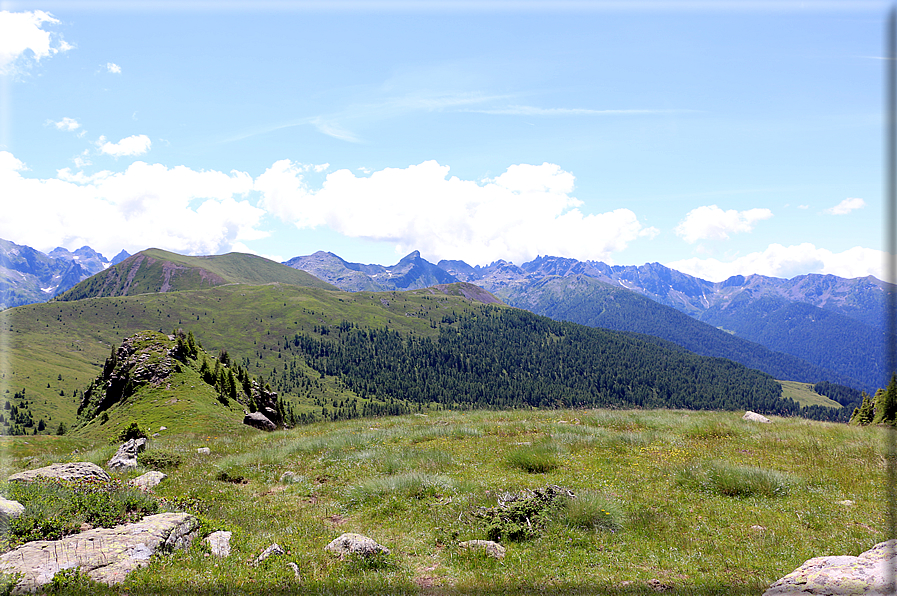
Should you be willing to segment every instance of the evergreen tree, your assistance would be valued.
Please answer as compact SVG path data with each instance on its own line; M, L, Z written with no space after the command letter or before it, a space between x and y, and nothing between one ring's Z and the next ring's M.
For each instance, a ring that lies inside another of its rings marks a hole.
M867 425L873 422L874 416L874 405L873 401L867 393L863 390L862 395L862 403L860 407L855 409L849 423L852 425Z
M895 424L897 421L897 374L893 374L886 390L879 390L874 406L875 413L873 423Z

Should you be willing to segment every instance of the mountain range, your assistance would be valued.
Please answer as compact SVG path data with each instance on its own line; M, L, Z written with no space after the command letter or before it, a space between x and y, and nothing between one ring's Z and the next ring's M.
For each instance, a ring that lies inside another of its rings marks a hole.
M884 297L893 287L873 277L845 279L830 275L804 275L788 280L757 275L732 277L722 282L709 282L654 263L639 266L613 266L599 262L547 256L519 265L499 260L487 266L472 266L459 260L425 261L417 250L390 266L348 262L333 253L321 251L284 262L297 276L263 258L237 254L208 257L188 257L152 248L113 265L86 246L73 253L58 248L49 255L4 241L4 262L36 263L29 268L32 284L17 282L18 271L4 265L2 280L5 296L19 296L3 304L72 299L203 288L230 283L284 283L349 291L404 291L460 282L475 284L511 305L558 320L640 334L669 341L701 355L726 358L763 371L777 378L810 383L826 380L871 392L886 384L884 345ZM25 291L40 279L49 279L57 284L39 286L39 293ZM100 273L86 279L88 270Z
M126 259L129 255L124 249L110 261L86 245L72 252L64 248L58 247L46 254L27 246L19 245L0 238L0 310L26 304L46 301L66 291L78 283L103 270Z

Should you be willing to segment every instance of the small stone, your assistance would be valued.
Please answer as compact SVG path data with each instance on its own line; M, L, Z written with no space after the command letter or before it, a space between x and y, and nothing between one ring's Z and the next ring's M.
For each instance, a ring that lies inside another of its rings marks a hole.
M387 555L390 553L389 549L379 544L372 539L366 536L354 533L344 533L329 543L325 548L325 550L334 554L338 555L342 558L350 554L363 556L367 556L380 553Z
M167 428L166 426L160 426L159 431L163 431L168 429Z
M845 500L839 501L838 504L839 504L846 507L851 507L856 504L853 500L847 499Z
M210 455L211 452L209 447L202 447L197 449L197 453L203 455Z
M211 553L219 557L225 557L229 556L231 551L230 546L230 540L233 533L229 531L217 531L206 537L206 542L210 545Z
M257 566L258 565L270 557L276 555L281 555L286 553L278 544L274 543L268 547L254 560L253 565Z
M506 551L505 547L493 541L483 540L472 540L459 543L459 548L466 549L483 549L488 556L498 559L504 558Z
M750 529L757 532L762 532L766 531L766 527L759 525L754 525L750 526Z
M293 570L295 579L299 582L301 582L301 576L299 572L299 568L297 564L293 562L288 562L287 565Z

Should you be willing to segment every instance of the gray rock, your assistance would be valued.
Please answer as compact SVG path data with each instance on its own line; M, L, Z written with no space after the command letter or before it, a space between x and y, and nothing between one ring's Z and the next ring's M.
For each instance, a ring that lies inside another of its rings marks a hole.
M473 550L483 550L489 556L498 559L504 558L506 551L505 547L493 541L485 540L471 540L459 543L459 548Z
M888 585L889 577L893 572L895 562L894 551L897 546L896 540L878 544L858 556L827 556L810 559L794 571L773 583L763 596L846 596L854 595L875 596L885 596L892 593Z
M286 553L278 544L274 543L268 547L254 560L253 565L258 565L264 561L268 558L275 555L281 555Z
M24 505L14 500L10 500L0 497L0 516L1 516L7 519L15 519L21 516L25 509Z
M288 562L287 565L293 570L295 579L299 582L301 582L301 576L299 570L299 568L297 564L293 562Z
M756 422L763 423L771 423L770 419L760 414L751 411L747 411L742 418L743 420Z
M216 531L205 538L210 547L212 554L221 557L225 557L229 556L231 551L230 546L230 540L233 533L229 531Z
M259 412L246 413L242 423L261 430L272 431L276 429L276 425L263 414Z
M107 467L115 471L123 471L136 468L138 464L137 459L138 454L144 450L147 440L145 437L135 439L131 439L120 446L116 454L107 463Z
M389 555L389 549L379 544L372 539L366 536L354 533L345 533L340 536L329 543L324 549L343 558L347 555L359 555L363 557L381 553Z
M23 574L11 593L20 594L39 591L43 586L51 582L54 575L61 570L78 567L82 573L96 581L111 585L121 583L132 570L148 565L152 555L158 551L167 552L189 546L199 528L199 521L193 516L183 513L165 513L145 517L142 521L108 529L102 528L90 530L55 541L37 541L27 543L0 556L0 572L11 574Z
M197 448L197 453L203 455L210 455L211 452L209 447L201 447L201 448Z
M168 476L160 471L150 471L138 477L129 480L129 484L137 487L145 491L157 485Z
M59 463L14 474L8 477L8 481L26 482L41 478L54 478L64 480L93 480L106 482L110 480L110 476L99 466L91 462L71 462L69 463Z

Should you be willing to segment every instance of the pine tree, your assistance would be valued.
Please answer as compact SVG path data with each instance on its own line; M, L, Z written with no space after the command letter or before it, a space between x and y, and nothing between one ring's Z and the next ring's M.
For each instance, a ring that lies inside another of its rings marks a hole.
M886 390L877 392L877 398L874 405L875 415L872 423L896 424L897 420L897 374L893 374Z
M874 418L874 403L872 398L864 391L862 393L862 402L860 408L855 408L850 420L849 424L854 425L866 425L871 424Z

